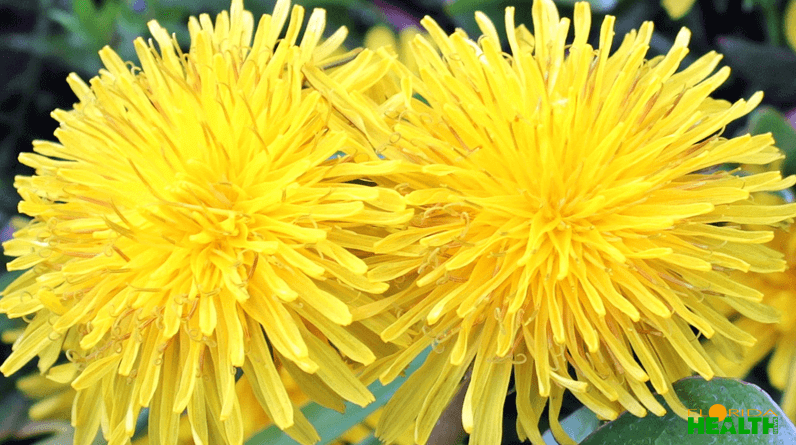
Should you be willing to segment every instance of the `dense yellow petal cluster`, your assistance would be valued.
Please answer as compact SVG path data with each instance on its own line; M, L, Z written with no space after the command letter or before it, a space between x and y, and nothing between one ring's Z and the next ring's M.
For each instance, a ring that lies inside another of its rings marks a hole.
M603 419L612 419L625 409L638 416L666 412L651 392L661 393L678 415L687 412L673 393L671 382L695 372L709 380L719 369L697 340L701 336L724 348L753 344L755 338L730 323L716 308L725 303L758 322L776 321L777 311L761 304L762 292L737 282L728 272L777 272L786 268L781 254L762 245L773 237L769 230L748 231L741 224L777 225L796 215L796 205L764 205L754 200L754 193L786 189L796 181L772 171L743 177L715 167L730 163L765 164L781 157L770 135L723 138L721 128L752 110L761 101L761 93L732 104L709 96L729 76L728 67L713 73L721 57L711 52L684 70L677 71L688 50L689 31L682 29L668 55L644 60L652 34L651 22L632 32L612 51L614 18L608 16L601 26L598 50L588 43L591 16L587 2L575 7L573 41L566 40L571 21L560 18L551 0L536 0L533 7L533 33L514 23L513 8L507 9L505 21L511 55L502 52L498 32L486 15L475 14L483 35L475 42L460 30L449 36L428 17L422 22L439 51L421 36L412 42L419 75L401 74L402 107L383 113L386 125L363 125L360 129L372 139L390 140L377 150L389 162L402 163L401 171L375 179L380 185L398 188L417 213L410 226L375 243L382 260L368 273L372 280L404 278L404 285L386 299L401 310L398 320L381 333L385 342L410 333L415 344L370 369L384 382L393 380L420 351L431 345L436 351L389 402L378 432L387 443L407 428L413 428L417 443L425 443L438 418L468 372L473 374L463 407L463 423L475 445L501 443L503 403L513 371L520 437L543 443L536 423L548 402L552 429L559 440L567 440L556 419L566 389ZM340 99L348 109L370 107L358 95Z
M58 382L37 373L21 377L17 382L17 386L26 396L34 401L31 406L28 414L31 420L38 421L68 420L70 416L75 394L69 383ZM241 408L243 427L243 436L247 441L266 427L273 425L273 421L263 409L245 373L237 381L235 385L236 396ZM384 408L380 408L366 417L362 423L356 425L328 445L342 445L360 443L373 433ZM297 407L307 406L311 401L283 366L277 370L290 399ZM190 422L187 416L183 415L180 420L177 445L195 445ZM395 441L393 445L414 445L412 434L408 431ZM132 441L132 445L156 445L147 434Z
M763 165L782 158L770 135L722 137L723 127L753 110L763 94L733 103L709 97L730 75L713 51L681 71L690 33L683 28L667 55L646 60L653 24L628 33L614 50L613 16L601 23L598 49L587 43L592 22L588 2L575 5L574 38L551 0L533 1L533 32L515 23L513 7L505 15L509 54L503 53L497 28L483 13L475 14L482 36L474 40L460 30L448 36L430 17L422 21L428 35L403 36L399 49L357 50L340 55L344 28L324 40L325 12L315 9L298 43L305 10L282 0L257 25L240 0L232 0L231 11L190 20L191 48L186 54L156 21L149 24L154 41L135 40L141 67L129 66L107 47L99 53L106 68L87 84L73 74L67 80L80 100L71 111L56 110L58 143L41 141L19 159L36 170L35 176L16 178L21 212L34 218L4 245L11 270L28 270L2 292L0 312L29 321L0 370L10 375L38 356L38 367L54 393L37 404L36 416L58 415L69 401L76 445L90 444L99 428L111 445L129 443L145 407L149 416L147 443L237 444L270 421L305 445L320 438L298 408L307 400L342 411L346 400L363 406L374 399L365 384L392 381L427 347L434 350L381 412L377 433L387 443L427 442L443 410L468 380L461 417L473 445L500 444L504 401L513 374L520 438L543 444L538 423L547 404L552 432L560 442L570 443L557 419L566 390L605 420L626 410L637 416L666 412L652 393L660 393L676 413L686 416L671 383L694 372L711 379L721 368L703 344L732 357L760 337L769 350L779 340L776 362L794 361L794 320L779 318L780 301L760 291L776 287L789 299L783 254L764 245L774 237L771 230L796 216L796 204L769 203L758 197L796 184L776 171L741 174L720 167L735 163ZM727 307L757 323L779 322L782 332L770 337L726 319ZM32 395L43 398L39 375L21 383ZM367 39L375 47L395 36L379 29ZM781 373L771 376L780 387L795 388Z
M792 309L796 299L796 290L794 286L796 279L796 226L792 226L788 231L777 231L769 246L784 254L789 267L786 271L766 274L759 273L739 274L735 277L740 282L763 293L763 302L775 308L782 315L776 324L766 324L744 316L731 309L727 311L736 326L755 337L757 341L754 346L743 351L722 351L712 348L716 361L723 370L733 377L745 377L753 367L762 361L767 355L772 354L767 365L769 380L773 386L783 392L781 403L783 410L792 420L796 421L796 312Z
M321 42L326 19L323 10L313 11L300 43L296 42L304 16L303 8L278 0L273 15L261 17L258 27L240 0L233 0L230 11L219 14L214 24L206 14L190 20L191 48L186 54L156 21L149 24L156 43L137 39L134 44L142 67L130 67L107 47L99 53L106 68L87 84L73 74L67 80L79 99L73 110L53 112L61 127L55 133L60 143L41 141L19 159L36 170L36 176L15 179L22 200L18 210L34 219L3 246L7 255L18 257L8 265L10 270L30 269L4 290L0 310L11 317L27 317L29 324L0 370L8 376L38 355L39 370L58 382L69 382L77 392L72 411L76 445L90 443L100 426L110 444L124 444L133 434L141 409L149 407L149 436L154 443L174 443L181 413L187 411L196 444L243 443L244 420L235 390L236 374L244 371L258 400L274 422L304 444L319 438L287 394L275 366L283 366L309 396L341 410L345 399L365 406L373 397L351 370L351 363L369 364L375 359L373 348L382 345L374 333L390 322L388 314L354 322L351 311L388 289L388 284L367 279L363 251L372 250L371 232L377 227L405 222L413 215L396 191L351 183L350 179L367 175L369 166L333 156L340 151L362 150L344 131L330 129L334 108L306 81L305 67L329 68L315 77L328 75L352 90L369 88L388 69L389 61L378 62L369 51L336 59L330 57L346 36L344 28Z

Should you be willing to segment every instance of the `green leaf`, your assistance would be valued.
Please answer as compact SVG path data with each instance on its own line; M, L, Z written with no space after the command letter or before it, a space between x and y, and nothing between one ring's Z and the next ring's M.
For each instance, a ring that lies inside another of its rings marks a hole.
M769 395L756 386L736 379L718 378L707 381L699 377L688 377L675 383L674 388L682 403L692 411L700 411L706 415L714 404L721 404L728 409L759 409L764 413L771 409L775 414L778 422L778 433L762 434L762 429L758 429L758 434L693 434L688 434L688 422L669 410L665 416L659 417L651 414L639 419L626 411L615 420L600 427L583 441L580 445L640 444L673 445L719 443L728 445L777 444L796 444L796 429L793 424ZM729 417L737 428L739 419L733 415ZM750 423L744 418L747 429ZM659 396L660 403L665 403Z
M782 172L784 176L796 174L796 131L785 116L780 113L775 109L770 107L761 107L751 113L749 120L749 127L748 129L751 134L762 134L771 132L776 142L776 146L781 149L787 157L782 166Z
M561 422L561 426L567 434L577 442L579 442L585 438L599 427L601 422L592 411L585 407L582 407L574 412ZM544 433L543 438L546 444L553 445L558 445L549 429Z
M422 365L431 348L417 356L407 369L404 377L397 378L388 385L383 386L377 381L368 387L375 397L375 401L365 407L360 407L351 403L346 402L345 415L313 403L310 403L301 410L309 421L316 429L321 437L320 443L328 443L336 439L355 426L361 423L368 416L387 403L398 388L408 376ZM272 425L254 436L246 442L246 445L295 445L295 441L277 427Z

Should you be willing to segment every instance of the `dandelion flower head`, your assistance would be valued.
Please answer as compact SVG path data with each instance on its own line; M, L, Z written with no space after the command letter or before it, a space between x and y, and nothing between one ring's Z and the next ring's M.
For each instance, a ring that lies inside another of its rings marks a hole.
M235 390L236 374L244 372L268 417L303 444L319 440L316 432L291 401L276 369L282 365L311 399L342 410L344 399L365 406L373 397L351 371L349 363L372 363L378 335L371 332L385 324L379 317L355 322L351 311L387 289L388 284L369 280L360 253L373 248L369 229L406 222L412 215L396 191L351 183L351 179L366 175L368 166L332 156L358 147L343 131L330 129L333 107L311 85L303 71L313 66L316 78L327 75L350 90L367 89L386 69L367 52L331 57L347 35L343 27L324 41L325 12L313 11L301 41L297 42L305 11L279 0L272 15L264 15L257 25L240 0L233 0L229 11L220 13L214 23L207 14L190 20L191 49L184 54L173 36L155 22L148 24L155 41L134 41L141 67L129 66L107 46L99 54L106 68L87 84L73 74L67 79L79 100L72 111L55 110L58 142L34 141L34 152L21 155L19 160L37 170L34 176L16 178L20 211L34 219L3 246L7 255L18 257L9 264L9 270L28 270L3 292L0 310L12 317L24 317L30 322L0 370L10 375L37 356L39 371L76 389L72 415L76 445L89 444L100 426L110 444L126 443L133 434L141 408L149 407L149 437L155 444L177 441L180 414L186 411L196 444L242 444L245 424Z
M564 392L569 391L602 419L612 419L625 409L638 416L666 412L652 392L662 394L673 410L684 417L686 410L671 390L673 381L695 372L710 380L718 369L697 339L698 335L718 344L752 344L755 338L731 324L714 306L724 302L752 319L769 323L778 319L775 311L759 303L762 293L733 279L729 271L778 272L786 267L781 254L762 245L773 237L769 230L746 230L741 224L777 225L796 215L796 205L766 205L754 200L755 193L785 189L796 182L774 171L742 177L717 167L730 163L764 164L782 157L770 135L721 137L722 127L753 110L763 94L733 103L709 97L730 75L727 67L715 71L721 57L712 51L678 72L688 51L689 31L682 29L667 55L645 59L654 27L648 22L626 35L614 50L613 16L602 22L597 50L588 43L591 17L588 2L575 5L573 40L567 40L571 20L560 17L552 0L533 2L533 32L514 22L514 8L507 8L505 19L510 55L503 53L495 25L480 12L475 15L483 35L475 42L460 30L448 36L430 17L421 21L438 49L421 36L412 42L419 75L400 74L404 107L385 113L386 124L368 130L388 140L379 155L404 164L401 171L377 180L400 189L417 214L408 229L396 231L375 244L376 252L389 257L368 273L372 279L410 278L400 291L387 298L402 311L398 319L381 333L385 341L410 333L415 343L370 371L390 382L428 345L436 350L393 397L380 421L379 436L387 441L411 427L419 444L425 443L437 419L470 369L471 378L463 406L462 421L474 445L500 444L503 405L513 371L518 413L517 429L521 438L543 443L537 424L548 403L552 430L558 440L569 441L557 420Z
M766 274L760 273L738 274L737 278L742 284L760 291L763 295L763 303L775 308L780 314L779 321L773 325L760 322L745 316L728 307L730 318L737 327L752 335L757 341L753 347L723 351L715 347L709 349L719 366L731 376L740 378L744 377L759 363L770 354L767 365L767 371L771 385L783 392L781 405L785 414L796 421L796 315L792 308L796 298L793 284L796 280L796 226L792 226L787 230L778 230L768 246L784 254L788 267L785 271ZM774 202L782 200L771 196L769 200Z

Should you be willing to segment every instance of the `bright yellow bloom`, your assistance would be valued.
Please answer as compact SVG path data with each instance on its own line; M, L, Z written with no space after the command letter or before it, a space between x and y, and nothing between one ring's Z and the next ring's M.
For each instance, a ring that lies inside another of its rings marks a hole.
M19 390L34 401L29 411L30 420L68 420L71 415L72 406L76 393L69 382L57 382L45 376L35 373L19 379L17 383ZM246 375L242 375L235 385L236 395L241 408L243 425L244 437L247 440L272 422L259 403L253 391ZM290 398L298 407L307 403L307 398L283 369L280 372L284 384ZM187 415L182 415L180 419L178 444L185 445L194 445L190 423ZM151 443L149 436L145 435L133 441L133 445L146 445Z
M16 386L28 397L34 400L28 414L32 421L53 421L68 420L71 414L72 405L76 393L71 387L69 382L58 382L37 373L20 378ZM237 379L235 386L236 395L241 408L244 436L247 441L259 432L274 423L261 406L246 374ZM361 424L354 426L329 445L341 445L360 442L373 433L383 408L381 408L368 416ZM291 401L298 407L306 406L310 401L283 366L278 371ZM180 419L178 439L176 443L183 445L195 445L189 420L185 414ZM411 434L407 432L396 441L394 445L414 445ZM133 441L133 445L143 445L154 444L147 434Z
M513 7L505 11L510 56L502 51L497 29L481 12L475 15L483 35L475 43L460 30L449 36L431 19L422 21L442 55L420 36L413 41L420 77L403 76L400 107L382 114L392 125L373 119L359 128L373 140L390 140L377 148L389 163L403 162L402 171L376 180L401 190L418 214L408 229L397 231L374 245L384 256L368 274L374 280L407 277L402 288L384 300L403 311L398 320L381 333L385 341L410 333L416 341L408 348L369 370L384 382L393 380L417 354L432 344L436 350L388 403L378 433L387 442L411 427L422 445L469 368L473 374L464 402L462 420L473 445L500 444L503 404L513 370L517 399L519 436L542 444L537 422L548 402L552 429L558 440L569 443L556 418L566 389L603 419L612 419L625 409L638 416L666 412L651 392L660 393L679 416L687 413L672 391L672 382L694 372L710 380L718 369L697 339L699 334L718 344L752 345L755 338L734 326L713 307L724 302L757 322L775 322L777 312L759 303L763 293L737 282L727 271L778 272L786 267L782 255L762 245L774 236L769 230L747 231L740 224L776 225L796 215L796 204L766 206L752 199L754 193L785 189L796 182L773 171L742 177L715 167L730 163L764 164L782 157L770 135L721 138L721 128L755 108L763 94L733 103L711 99L710 94L729 77L728 67L713 73L721 57L712 51L677 73L688 51L689 31L683 28L667 55L644 60L654 27L648 22L626 36L612 54L614 17L607 17L601 26L599 50L587 44L591 18L587 2L575 6L574 41L566 40L571 20L560 18L551 0L534 1L532 34L523 26L515 28ZM368 107L358 95L335 96L351 109Z
M788 270L782 272L767 274L758 273L738 275L737 279L745 285L758 290L764 294L763 302L777 309L782 316L776 325L764 324L739 314L730 311L734 324L758 339L756 344L741 351L734 349L727 351L722 351L715 348L710 349L720 367L732 377L745 377L751 369L773 351L767 366L769 380L773 386L784 392L781 404L786 415L796 422L796 311L792 310L796 302L796 239L796 225L792 225L788 231L777 231L769 246L784 254L788 265Z
M284 0L278 1L272 16L264 15L255 30L255 20L239 0L233 0L230 12L221 12L214 23L206 14L190 20L191 48L183 54L173 37L153 21L149 26L156 42L134 41L142 68L130 67L106 46L99 55L107 68L87 84L72 73L67 80L79 99L73 110L53 112L61 127L55 133L60 143L39 141L19 160L37 170L33 177L18 177L15 184L23 200L18 209L34 219L3 246L7 255L18 257L8 265L10 270L30 269L4 291L0 311L12 317L28 317L29 324L0 370L10 375L38 355L39 371L77 390L72 413L76 445L89 444L100 426L110 444L124 443L132 436L141 408L149 407L149 437L155 443L172 443L177 438L180 414L187 409L194 441L203 444L241 444L244 434L243 414L235 390L236 372L245 372L258 401L276 424L304 444L319 438L288 396L275 365L283 365L310 398L341 406L344 399L365 406L373 397L348 364L373 362L379 331L390 322L384 315L357 322L351 314L389 286L366 278L368 267L358 254L373 248L372 228L406 222L412 215L397 192L348 182L369 172L370 164L352 164L349 157L330 159L338 151L362 151L358 142L328 125L336 116L330 104L310 84L303 71L313 67L316 80L328 76L351 91L366 90L384 74L389 61L375 62L371 52L329 58L347 35L343 28L324 41L325 11L314 10L300 43L296 43L305 10ZM56 365L64 349L70 362Z

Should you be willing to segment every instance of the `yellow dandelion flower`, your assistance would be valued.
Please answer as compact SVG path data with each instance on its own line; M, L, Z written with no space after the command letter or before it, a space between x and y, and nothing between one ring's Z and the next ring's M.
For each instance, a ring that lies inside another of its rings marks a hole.
M29 417L33 420L68 420L71 414L72 406L76 392L71 386L71 381L59 381L56 375L45 376L35 373L18 379L17 386L28 398L35 400L29 411ZM240 376L235 385L236 396L241 407L243 427L243 438L247 440L264 428L274 424L259 402L246 374ZM308 404L309 400L289 374L284 367L279 367L278 371L289 398L295 405L300 407ZM180 417L179 433L176 443L183 445L195 445L188 416L184 414ZM146 445L153 443L148 435L144 435L132 441L133 445Z
M35 373L20 378L17 383L17 388L34 401L29 411L29 417L33 420L68 420L71 415L72 406L76 393L71 386L71 381L65 382L53 380L54 376L45 376ZM236 395L241 408L244 434L243 436L246 441L265 427L273 423L261 406L246 375L242 375L235 384ZM308 403L307 397L290 377L283 367L280 372L285 387L292 402L298 406ZM183 445L194 445L191 427L188 417L183 414L180 418L179 433L177 443ZM147 434L132 441L133 445L148 445L152 442Z
M61 381L58 374L45 376L36 372L18 379L17 388L33 401L28 413L31 420L40 421L60 421L69 419L76 392L71 386L71 381ZM260 403L247 375L242 374L235 384L236 397L241 408L243 427L243 438L247 441L264 429L274 424ZM360 424L356 425L329 444L340 445L359 443L374 433L379 418L384 408L380 408L371 414ZM284 367L279 366L278 372L291 402L298 407L306 407L311 401ZM183 413L180 418L178 438L176 443L182 445L196 445L188 416ZM397 445L414 445L411 432L407 431L393 443ZM132 441L132 445L148 445L153 443L147 434ZM22 330L4 331L4 338L13 341L22 334Z
M766 274L756 273L738 274L736 278L744 285L759 290L763 295L763 303L772 306L782 315L775 325L762 323L739 314L731 308L726 311L736 326L758 339L753 347L748 347L741 351L737 348L729 351L722 351L715 347L709 348L718 365L732 377L745 377L751 369L773 351L767 366L769 380L773 386L784 392L781 404L785 415L796 421L796 314L791 306L796 302L796 289L792 286L796 279L796 225L792 225L787 231L781 230L776 232L773 240L769 243L770 247L784 254L789 268L785 271Z
M389 317L355 321L352 313L389 287L386 283L369 280L361 254L373 247L372 227L404 223L413 215L396 191L350 183L371 167L331 157L339 151L362 151L355 140L328 125L335 115L332 106L309 83L303 71L311 66L351 90L366 89L383 75L389 64L375 61L372 52L329 58L347 35L343 28L322 42L326 13L315 9L298 44L304 9L282 0L257 25L240 0L232 0L230 11L219 14L214 24L207 14L190 20L191 48L184 54L173 37L154 21L148 25L156 42L134 41L141 67L130 67L107 46L99 54L106 68L87 84L72 73L67 80L79 99L72 111L56 110L53 115L61 124L55 135L60 142L34 141L34 153L21 154L20 161L36 169L35 176L15 178L22 200L18 210L34 219L4 245L11 270L30 269L4 290L0 311L11 317L25 317L29 323L0 370L9 376L37 356L39 371L71 383L76 392L72 414L76 444L89 444L100 426L110 444L126 443L133 434L141 408L149 407L149 438L155 443L173 443L178 435L180 413L187 411L193 438L197 444L241 444L245 426L235 386L237 372L247 375L255 396L273 421L303 443L312 443L319 437L289 398L275 366L284 366L309 397L338 407L346 400L365 406L373 396L351 371L349 363L372 363L379 336Z
M379 152L390 162L403 162L402 171L375 180L401 190L417 215L408 229L396 231L375 244L376 252L385 255L369 273L371 279L411 278L384 301L401 309L399 319L380 334L386 340L413 334L414 344L368 371L388 383L419 353L430 345L436 350L391 399L380 421L379 436L388 442L409 427L422 445L469 369L472 375L461 417L474 445L501 443L503 404L513 370L517 400L519 436L543 444L537 424L546 403L553 433L560 441L570 443L557 419L566 389L603 419L612 419L625 409L638 416L666 411L653 395L653 389L682 417L687 411L672 391L672 382L694 372L710 380L718 369L696 338L703 336L718 344L752 344L755 338L734 326L714 308L722 301L756 321L775 322L777 313L760 303L762 293L735 280L728 271L777 272L786 267L782 255L762 245L774 236L767 230L747 231L740 224L776 225L796 215L796 204L766 205L754 201L754 193L785 189L796 182L775 171L742 177L715 167L728 163L766 164L781 157L770 135L721 137L722 127L751 111L761 100L761 92L732 104L709 96L730 75L727 67L713 73L721 57L712 51L678 73L678 67L688 52L689 30L682 29L668 54L645 61L653 29L651 22L628 34L612 53L614 17L607 17L600 28L599 50L587 44L591 18L588 2L575 5L573 41L566 40L571 20L560 17L551 0L536 0L533 5L533 33L514 23L514 8L506 9L506 28L511 55L502 52L497 30L485 14L475 13L483 35L475 43L461 30L449 36L429 17L422 22L441 53L421 36L412 41L420 76L402 78L401 108L382 113L390 122L379 125L375 117L359 128L373 139L390 139ZM349 108L366 108L358 95L334 96Z

